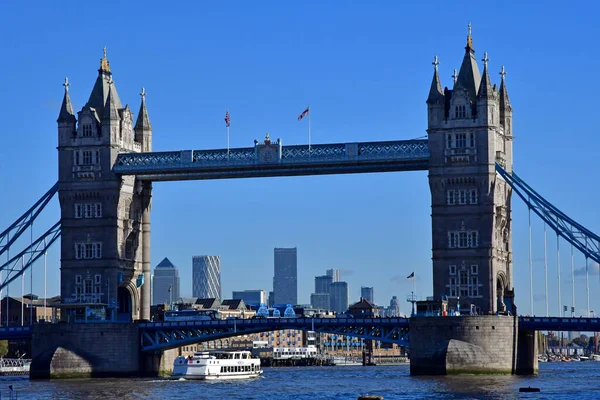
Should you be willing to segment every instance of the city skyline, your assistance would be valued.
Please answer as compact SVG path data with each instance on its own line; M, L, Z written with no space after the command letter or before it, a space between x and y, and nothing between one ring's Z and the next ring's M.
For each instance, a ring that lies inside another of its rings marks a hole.
M11 172L0 177L0 184L19 191L0 200L6 227L56 181L56 122L63 91L62 83L68 75L74 108L78 111L87 99L105 45L122 96L136 112L142 85L146 87L148 109L154 130L154 150L226 148L223 112L230 109L232 147L246 147L269 132L286 144L307 143L306 126L296 120L298 113L311 103L312 143L409 139L426 135L426 100L431 79L433 55L439 55L441 85L452 87L452 70L459 67L468 22L472 21L475 56L481 69L484 51L488 51L490 72L497 83L501 65L506 65L506 79L514 112L515 146L515 171L556 206L594 232L600 232L595 189L588 186L587 171L594 171L598 136L590 134L600 82L572 72L567 80L556 76L556 71L570 70L573 53L595 65L600 56L589 50L595 37L594 4L586 15L550 4L541 11L535 4L519 4L516 9L485 6L465 12L445 3L436 10L417 5L403 6L392 4L386 10L350 5L343 9L325 3L293 12L304 24L290 23L291 7L257 5L224 10L208 5L203 8L201 33L217 30L223 34L197 45L181 40L190 36L194 12L182 13L177 5L165 12L168 18L184 19L173 29L141 32L129 26L127 16L136 11L134 5L122 5L122 12L105 17L124 29L97 36L102 21L80 19L81 13L94 10L90 4L62 10L44 4L30 11L21 35L14 35L14 21L24 20L12 3L5 8L8 23L0 28L7 41L5 56L13 62L3 65L11 79L4 83L7 95L0 104L7 117L0 155L0 166ZM426 172L165 183L154 184L152 211L152 266L168 255L183 275L192 274L189 260L201 242L203 250L223 256L223 294L245 285L271 290L272 266L270 248L290 246L299 247L298 302L308 303L314 277L330 267L339 267L354 300L361 285L375 286L380 303L397 294L404 312L408 309L405 297L413 288L406 276L415 270L417 293L422 297L432 294L431 203ZM513 195L513 229L515 300L521 311L528 311L529 292L527 208ZM533 217L534 313L544 315L543 224ZM557 316L556 236L548 231L549 312ZM563 304L571 307L570 246L563 241L561 245L561 290ZM575 254L576 315L585 313L585 258ZM48 253L48 295L58 293L60 253L58 243ZM34 226L35 237L59 219L58 203L55 199ZM590 265L590 293L597 293L599 284L598 266ZM423 21L452 16L452 23L423 26ZM70 46L55 46L68 35L79 54L74 57ZM52 22L65 17L74 22L63 29ZM333 17L348 22L332 27L326 22ZM10 295L21 294L18 281L10 286ZM591 309L598 311L600 300L591 296ZM42 283L35 281L33 292L43 293ZM531 56L535 53L543 56L545 67ZM548 117L551 108L560 106L561 112ZM511 29L499 30L509 18ZM221 57L224 45L232 57ZM307 23L321 28L306 32ZM246 15L256 15L258 19L250 23ZM297 46L306 39L311 46ZM35 274L44 268L37 262ZM142 61L138 53L150 54ZM173 65L182 66L175 75Z

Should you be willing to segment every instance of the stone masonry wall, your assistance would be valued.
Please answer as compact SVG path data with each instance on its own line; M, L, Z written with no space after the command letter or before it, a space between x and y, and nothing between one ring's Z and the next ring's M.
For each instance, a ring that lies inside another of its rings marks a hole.
M34 325L32 344L32 362L30 375L32 379L123 376L129 377L139 374L140 365L139 360L139 335L136 324L113 323L99 323L95 324L44 324Z
M516 373L518 321L516 317L489 315L491 316L431 317L421 317L411 318L410 325L410 366L412 375L438 375L468 373L501 373L512 374Z

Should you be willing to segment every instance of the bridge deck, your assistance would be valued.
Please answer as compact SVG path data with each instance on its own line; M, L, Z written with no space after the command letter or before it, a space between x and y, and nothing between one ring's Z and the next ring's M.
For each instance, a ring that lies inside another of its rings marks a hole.
M115 172L122 175L136 175L139 179L157 181L217 179L236 178L333 174L400 171L427 170L429 159L428 140L417 140L324 144L284 146L279 141L273 142L255 143L255 147L211 150L187 150L167 152L135 153L124 153L118 155L114 168Z

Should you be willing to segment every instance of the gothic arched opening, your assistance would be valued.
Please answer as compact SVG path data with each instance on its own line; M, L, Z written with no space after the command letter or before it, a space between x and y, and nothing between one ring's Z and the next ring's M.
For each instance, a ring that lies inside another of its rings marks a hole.
M125 286L120 286L117 291L118 303L118 320L131 320L132 312L132 297L130 292Z
M504 297L505 279L504 275L502 273L498 273L496 281L497 281L496 289L497 301L497 312L504 313L506 312L506 306L504 302Z

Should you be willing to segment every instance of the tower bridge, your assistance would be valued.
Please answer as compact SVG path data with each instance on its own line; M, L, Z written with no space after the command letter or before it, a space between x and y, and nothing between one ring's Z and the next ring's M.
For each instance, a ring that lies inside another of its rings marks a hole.
M410 319L412 350L437 348L437 353L413 357L414 373L478 370L493 353L493 342L519 351L523 371L535 372L535 337L530 333L537 329L596 327L597 320L578 319L576 323L562 317L545 321L497 316L497 314L516 314L512 252L512 199L514 191L555 233L586 256L600 263L600 238L551 204L513 172L513 124L504 66L500 70L500 86L492 83L488 57L483 53L483 71L479 73L470 27L459 73L454 74L452 88L442 87L437 56L427 100L427 139L286 146L281 139L255 140L253 147L155 152L152 148L153 131L143 89L136 119L129 105L122 105L105 49L88 102L75 114L65 78L63 100L58 117L58 183L0 235L0 256L11 248L56 192L60 203L61 219L30 246L0 266L5 273L0 290L20 276L60 237L62 315L77 317L91 313L101 319L122 322L98 327L100 324L41 325L15 331L2 327L0 335L32 336L34 342L34 366L49 373L58 348L67 348L67 353L81 358L100 357L78 339L86 329L114 346L142 346L136 350L164 350L185 342L237 334L237 329L254 331L265 327L256 321L192 327L150 324L150 276L152 182L426 170L431 191L433 299L446 298L464 310L475 308L478 317ZM350 335L405 341L406 321L325 321L315 329L343 330ZM518 351L503 351L499 370L515 372ZM459 358L470 353L479 364L448 365L451 351ZM305 329L315 321L277 322Z

